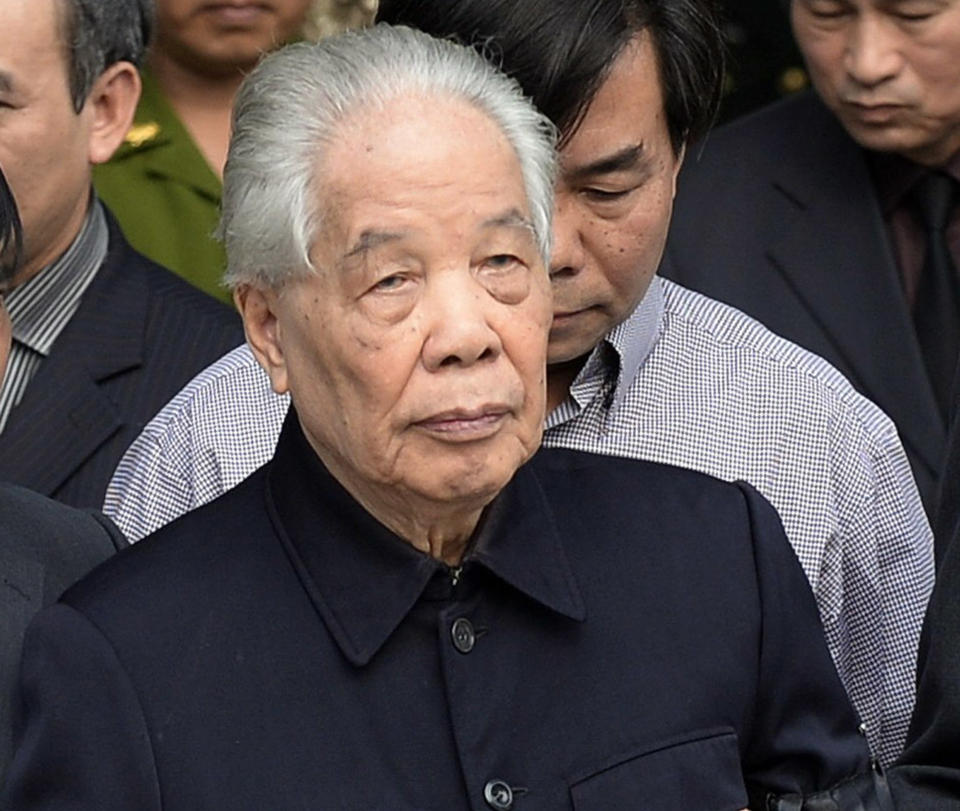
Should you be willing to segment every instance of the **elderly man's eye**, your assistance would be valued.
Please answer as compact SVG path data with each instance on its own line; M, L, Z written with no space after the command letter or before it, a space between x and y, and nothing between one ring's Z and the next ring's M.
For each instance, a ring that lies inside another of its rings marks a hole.
M401 274L392 274L381 279L373 286L372 290L380 292L391 292L400 289L409 280Z
M499 254L490 257L484 261L485 266L498 270L507 269L511 269L522 265L521 261L515 256L511 254Z

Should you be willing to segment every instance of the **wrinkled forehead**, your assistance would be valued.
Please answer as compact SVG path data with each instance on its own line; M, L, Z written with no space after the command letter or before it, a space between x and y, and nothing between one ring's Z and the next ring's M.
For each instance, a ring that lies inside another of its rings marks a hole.
M489 238L504 238L508 233L525 244L537 244L518 157L498 126L470 104L416 98L380 110L366 111L338 131L321 158L317 174L321 221L310 257L317 267L415 247L434 258L459 256Z
M458 189L461 194L489 194L497 187L504 196L524 187L520 160L511 142L492 116L467 100L440 94L405 94L377 106L358 107L339 122L319 157L316 172L323 202L335 209L347 198L372 203L393 199L408 201L409 205L431 202L433 193L449 188ZM485 165L487 172L476 172Z

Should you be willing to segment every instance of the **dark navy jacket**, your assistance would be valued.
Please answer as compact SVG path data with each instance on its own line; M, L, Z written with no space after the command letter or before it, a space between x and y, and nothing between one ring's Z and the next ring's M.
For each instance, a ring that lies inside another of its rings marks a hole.
M55 602L63 591L105 558L127 545L119 531L106 517L70 508L22 488L0 483L0 785L11 754L11 728L23 636L29 622L41 608Z
M812 91L789 98L712 132L702 145L691 147L681 175L662 275L746 312L776 333L825 358L895 421L928 513L933 514L946 441L946 429L929 382L890 241L863 151Z
M120 458L145 425L197 373L244 340L239 315L131 249L108 212L109 252L75 313L28 386L19 405L12 411L0 439L0 480L15 483L74 506L100 509L107 485Z
M35 622L26 642L23 681L28 712L4 807L14 809L444 809L729 809L762 803L766 793L812 793L869 770L867 748L826 650L812 593L773 510L753 489L667 466L559 450L542 451L520 471L486 512L460 570L454 571L413 549L365 513L326 471L307 444L292 409L273 461L213 503L185 516L99 567Z

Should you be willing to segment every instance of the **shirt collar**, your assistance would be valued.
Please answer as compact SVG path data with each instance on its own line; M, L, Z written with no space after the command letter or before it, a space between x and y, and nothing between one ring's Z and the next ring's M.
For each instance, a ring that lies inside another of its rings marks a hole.
M100 203L93 198L83 225L75 239L61 256L8 294L6 301L13 327L14 340L45 357L49 354L54 343L79 307L81 299L107 254L109 238L105 217Z
M347 659L358 667L367 664L408 614L432 579L450 574L446 566L412 547L368 514L325 468L303 435L294 407L289 409L268 475L268 510L308 595ZM472 567L483 567L540 604L571 619L582 621L586 613L548 502L531 465L523 467L485 512L463 564L461 578L465 585Z
M881 208L885 215L889 215L900 206L904 196L930 169L915 163L906 158L894 153L879 153L866 151L867 161ZM960 183L960 150L940 169Z
M557 426L573 416L570 400L580 409L585 408L588 403L600 390L607 378L615 378L615 387L611 390L608 406L608 418L614 418L626 395L627 390L655 345L660 333L664 314L664 296L661 277L654 276L643 298L628 318L613 328L588 356L587 360L570 387L570 399L549 415L546 424L548 429Z

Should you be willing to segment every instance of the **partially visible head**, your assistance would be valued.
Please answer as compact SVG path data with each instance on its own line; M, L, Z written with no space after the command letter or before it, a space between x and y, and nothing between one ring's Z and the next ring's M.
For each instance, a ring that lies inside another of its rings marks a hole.
M310 44L294 45L263 60L238 93L231 147L225 171L221 230L227 249L228 273L252 348L279 392L290 391L307 438L327 466L354 494L389 493L401 503L485 501L492 497L539 445L544 410L545 357L551 310L547 270L555 159L553 128L523 97L518 87L471 50L409 29L383 26Z
M232 76L251 70L263 54L296 37L303 28L312 0L233 0L229 3L206 0L156 0L156 33L153 54L175 62L188 72L210 76Z
M854 140L870 150L897 153L924 165L940 166L960 150L960 0L792 0L791 17L796 40L805 60L815 89Z
M643 31L648 34L656 55L664 109L673 149L679 153L684 144L703 136L714 119L722 88L723 50L711 0L448 0L380 0L377 21L408 25L440 37L448 36L482 49L490 59L518 81L537 107L561 130L563 140L570 137L623 50Z
M712 0L447 0L381 0L377 19L414 26L439 36L449 35L475 46L519 81L524 90L561 130L561 166L554 226L555 247L551 267L557 318L551 335L549 356L551 364L577 363L615 326L629 316L645 293L661 260L669 224L676 179L686 144L703 136L714 118L722 90L723 42Z
M150 40L153 24L153 0L54 0L59 8L59 20L62 43L66 48L70 94L75 111L79 113L86 102L96 82L107 68L119 62L128 62L139 68Z
M14 199L3 172L0 167L0 382L2 382L11 340L11 326L4 302L4 297L13 280L19 260L22 244L22 236L20 219Z
M87 210L90 194L91 164L106 161L122 141L132 119L141 86L135 64L140 61L149 27L149 10L142 0L0 0L0 159L19 206L24 228L24 247L20 278L27 278L64 252L78 232Z

